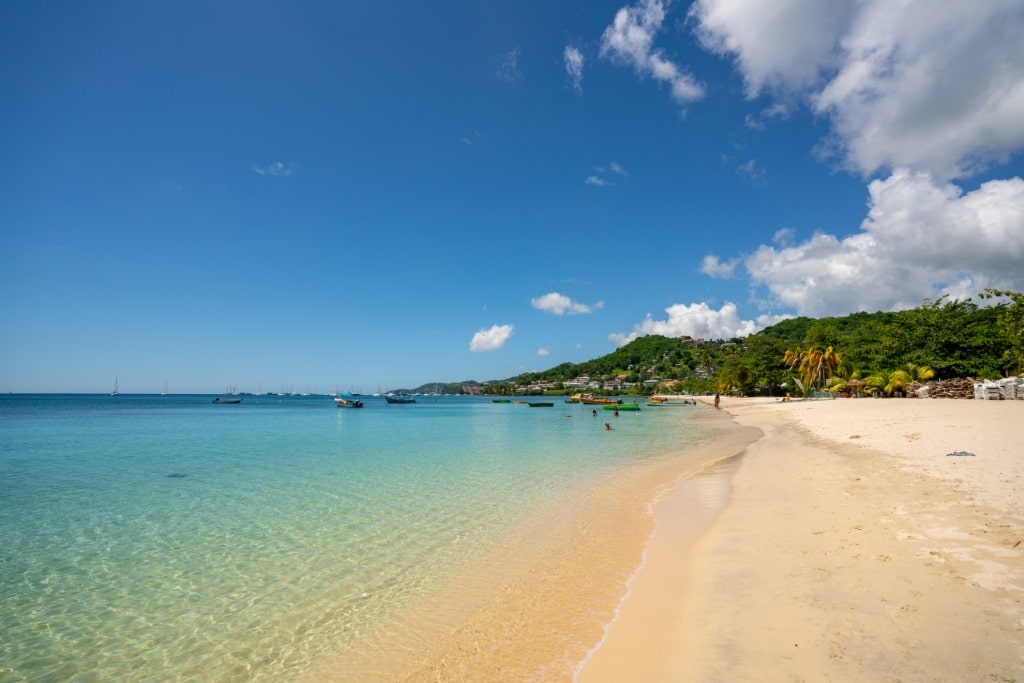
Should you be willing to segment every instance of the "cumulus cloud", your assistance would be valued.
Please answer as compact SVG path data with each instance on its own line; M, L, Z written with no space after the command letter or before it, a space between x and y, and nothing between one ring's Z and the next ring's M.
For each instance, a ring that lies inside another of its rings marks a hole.
M538 356L545 357L549 355L550 355L550 349L546 347L541 347L536 352Z
M947 295L956 298L972 297L986 287L1024 290L1024 181L1019 178L989 181L968 193L955 185L935 181L930 175L899 169L889 177L869 183L869 211L858 232L843 239L821 232L801 243L793 244L791 230L779 230L775 246L762 245L742 261L753 285L765 288L769 304L795 309L799 315L818 316L846 314L852 311L898 310L920 305L924 299ZM704 271L715 275L718 257L706 257Z
M539 310L559 316L591 313L593 308L587 305L576 302L567 296L556 292L552 292L530 300L533 307ZM594 307L600 308L602 304L598 304Z
M629 333L612 333L608 339L617 346L622 346L639 337L654 334L669 337L677 337L686 336L704 339L724 339L749 336L761 329L792 316L760 316L757 321L741 319L735 304L726 301L719 310L714 310L704 302L689 304L676 304L665 309L668 318L664 320L654 320L650 314Z
M261 176L285 177L294 174L297 168L296 164L292 163L276 162L263 166L253 163L251 166L251 170Z
M473 352L479 352L492 351L500 349L505 345L513 333L514 329L514 325L497 325L497 324L488 329L482 329L475 334L470 343L470 350Z
M582 85L583 69L585 61L584 56L580 50L572 46L566 46L564 50L564 60L566 73L574 89L578 93L582 93Z
M922 2L893 3L888 0L794 0L753 3L742 0L696 0L689 12L703 46L734 58L751 99L766 92L783 101L793 98L809 103L816 113L829 116L833 133L821 149L836 155L847 166L866 175L901 167L928 172L942 182L1006 160L1008 153L1024 145L1024 53L1019 36L1024 35L1024 6L1017 0Z
M606 186L610 184L599 176L590 176L585 179L585 184L598 186L601 187Z
M740 260L739 258L732 258L724 262L714 255L706 255L702 261L700 271L707 275L714 278L729 279L733 277Z
M616 14L612 24L606 28L602 36L600 52L601 56L633 67L638 74L667 84L675 101L682 105L704 97L704 87L686 71L665 56L663 51L654 47L655 36L660 31L666 15L666 3L661 0L641 0L637 5L621 8Z

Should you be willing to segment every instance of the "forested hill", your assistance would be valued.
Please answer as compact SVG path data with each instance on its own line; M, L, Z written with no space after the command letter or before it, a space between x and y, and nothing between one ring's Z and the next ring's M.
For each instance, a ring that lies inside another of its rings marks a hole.
M798 349L832 349L840 359L837 371L847 377L889 372L909 366L925 366L934 370L937 379L960 377L995 378L1020 373L1024 368L1024 293L989 291L982 296L990 305L981 306L970 300L952 301L942 298L913 309L896 312L857 313L846 316L816 319L803 317L786 320L749 337L715 341L665 337L654 335L642 337L604 356L578 364L566 363L542 372L528 373L504 380L487 382L486 387L510 387L538 383L555 384L583 376L602 381L618 378L630 385L670 384L684 391L714 391L726 386L741 392L784 385L793 373L783 361L787 351ZM473 381L443 386L452 388L479 384Z

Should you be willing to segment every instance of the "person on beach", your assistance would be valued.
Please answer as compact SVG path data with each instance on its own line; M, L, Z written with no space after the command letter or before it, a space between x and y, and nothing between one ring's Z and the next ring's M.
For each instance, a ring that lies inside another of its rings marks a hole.
M719 408L720 402L720 393L716 392L714 399L714 406L715 408Z
M610 423L605 422L605 427L606 431L611 431L612 428L610 424Z

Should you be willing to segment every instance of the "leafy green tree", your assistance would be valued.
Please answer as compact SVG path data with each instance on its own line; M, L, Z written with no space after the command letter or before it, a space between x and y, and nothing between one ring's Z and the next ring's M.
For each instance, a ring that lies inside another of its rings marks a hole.
M816 320L808 329L804 341L809 346L822 348L838 346L842 341L841 334L837 323L834 319Z
M1024 372L1024 293L987 288L981 296L986 299L1004 298L1009 299L1009 303L1001 303L996 306L996 323L1001 335L1006 339L1006 348L1001 358L1005 372L1014 375Z

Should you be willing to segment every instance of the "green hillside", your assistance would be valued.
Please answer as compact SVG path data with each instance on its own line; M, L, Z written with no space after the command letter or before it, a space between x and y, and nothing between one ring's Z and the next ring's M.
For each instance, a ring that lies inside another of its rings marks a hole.
M442 385L449 394L467 386L478 387L482 393L515 393L525 387L538 387L546 393L571 393L576 387L565 388L564 383L584 377L597 384L613 383L608 392L647 394L668 389L692 393L712 391L777 395L795 389L794 376L820 388L841 386L840 380L886 380L882 386L900 385L904 373L912 379L996 378L1024 371L1024 293L988 290L980 297L991 305L981 306L970 300L956 301L941 298L914 309L896 312L857 313L841 317L814 319L803 317L786 320L747 338L713 341L645 335L602 357L576 364L565 363L542 372L527 373L508 379L483 383L469 382Z

